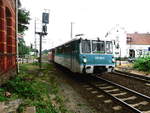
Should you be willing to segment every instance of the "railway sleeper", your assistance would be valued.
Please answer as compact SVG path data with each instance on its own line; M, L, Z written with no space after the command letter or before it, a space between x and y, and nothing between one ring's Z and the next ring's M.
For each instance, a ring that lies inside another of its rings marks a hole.
M141 105L146 105L150 102L144 101L134 104L129 104L133 107L137 107Z
M150 87L150 83L146 83L145 85Z
M150 110L146 111L142 111L142 113L150 113Z
M103 90L108 93L112 92L119 91L119 89L113 89L109 90Z
M115 88L112 86L105 86L107 87L103 86L105 87L98 87L101 89L106 89Z
M91 87L87 87L86 90L89 90L87 91L94 89Z
M127 94L127 92L123 92L123 93L112 94L112 96L122 96Z
M99 84L95 84L95 86L100 87L107 86L107 84L103 83L105 84L101 84L97 83Z
M90 86L88 85L83 85L83 87L87 88L88 87Z
M137 99L137 97L133 96L126 98L121 98L122 101L133 100Z

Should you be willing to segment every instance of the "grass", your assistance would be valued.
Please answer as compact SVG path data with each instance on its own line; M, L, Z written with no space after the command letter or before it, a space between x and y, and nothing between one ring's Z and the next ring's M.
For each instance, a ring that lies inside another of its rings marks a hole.
M37 64L35 63L31 63L33 64L22 64L20 67L20 74L10 80L5 84L4 84L2 88L0 88L0 101L6 101L8 100L20 98L23 99L23 103L20 106L18 110L19 113L21 113L27 105L28 106L35 106L37 111L37 113L57 113L61 112L64 113L68 113L68 112L64 105L64 101L63 97L59 96L58 91L59 93L59 86L56 79L54 75L56 72L53 66L49 64L43 64L43 69L39 69ZM7 91L11 93L11 97L7 97L3 94ZM53 98L52 96L53 94Z

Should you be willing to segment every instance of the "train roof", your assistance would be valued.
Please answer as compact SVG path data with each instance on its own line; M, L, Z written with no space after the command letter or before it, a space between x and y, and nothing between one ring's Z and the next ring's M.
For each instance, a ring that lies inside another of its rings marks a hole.
M55 48L65 45L74 41L76 41L81 39L83 38L75 38L62 44L56 47Z
M81 37L83 38L79 37L81 38L75 38L60 45L53 48L51 49L54 49L61 46L68 44L74 41L81 40L98 40L96 39L89 39L85 38ZM103 41L112 41L110 40L104 40L103 38Z

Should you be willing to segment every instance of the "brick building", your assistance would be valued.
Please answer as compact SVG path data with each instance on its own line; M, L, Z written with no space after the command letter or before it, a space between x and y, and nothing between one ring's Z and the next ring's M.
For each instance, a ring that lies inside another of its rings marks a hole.
M15 75L16 71L16 13L15 8L16 0L0 0L0 83L1 83L7 79L11 76Z

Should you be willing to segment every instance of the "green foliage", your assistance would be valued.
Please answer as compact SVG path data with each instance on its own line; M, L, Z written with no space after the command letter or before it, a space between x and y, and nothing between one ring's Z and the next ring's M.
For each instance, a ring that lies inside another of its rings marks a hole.
M18 38L19 43L18 44L18 49L20 58L21 57L25 57L25 55L29 55L30 52L36 52L38 50L34 49L33 49L32 45L30 48L30 46L26 46L25 42L23 38Z
M50 101L42 102L38 102L40 101L36 102L33 104L33 105L37 107L36 111L37 109L37 113L58 113L59 111L53 106L52 105Z
M50 73L49 69L53 69L52 65L47 64L43 64L44 69L43 70L39 70L35 64L23 64L20 68L20 74L14 78L13 78L3 85L3 88L0 88L0 101L3 101L8 100L4 95L5 92L7 91L19 98L23 99L23 103L19 106L18 111L18 113L22 113L25 107L30 106L35 106L36 108L36 112L39 113L68 113L68 112L65 107L63 102L63 98L58 95L59 89L55 76L51 76ZM55 98L52 101L51 95L54 95ZM38 75L40 71L41 74L42 72L42 76ZM51 104L55 101L56 104ZM10 98L12 98L11 96Z
M26 53L28 56L30 51L31 51L30 47L26 46L25 42L23 38L20 38L18 39L19 41L18 45L19 49L18 47L19 51L19 56L21 57L25 57Z
M6 85L5 83L5 88L9 91L13 93L15 93L20 97L25 98L29 98L34 100L35 99L41 99L40 92L34 87L32 86L36 83L35 82L30 80L31 79L26 78L22 78L18 76L18 77L15 78L11 80L10 79Z
M42 51L42 54L49 54L47 53L51 50L48 49L46 49Z
M18 2L18 31L20 34L24 34L25 31L28 30L28 26L30 18L29 11L28 11L25 9L21 8L21 4L20 0ZM18 46L19 51L19 55L22 57L26 56L25 55L25 54L29 54L30 50L30 48L25 45L25 42L23 38L19 38L18 40L19 40L18 44L19 48Z
M19 8L18 11L18 32L23 34L25 30L26 31L28 28L28 26L27 26L29 23L30 18L29 17L29 11L27 11L24 9Z
M134 62L133 67L138 70L141 71L143 71L150 72L150 57L144 57L146 58L142 57L140 58L139 58Z
M4 89L0 88L0 101L4 101L9 100L4 96L5 90Z

